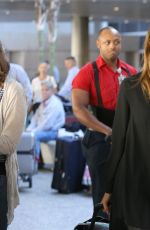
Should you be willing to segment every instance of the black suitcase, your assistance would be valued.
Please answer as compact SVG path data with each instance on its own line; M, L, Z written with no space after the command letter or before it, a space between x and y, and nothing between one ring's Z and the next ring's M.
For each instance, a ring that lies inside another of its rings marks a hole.
M92 218L82 223L80 223L73 229L76 230L109 230L109 220L101 217L99 216L98 215L99 211L102 210L102 204L97 204L94 209L94 210Z
M56 144L55 160L54 171L51 187L54 189L58 190L58 192L65 193L70 193L80 191L82 188L82 178L84 170L85 164L85 158L83 157L81 144L81 140L77 137L62 137L57 139Z

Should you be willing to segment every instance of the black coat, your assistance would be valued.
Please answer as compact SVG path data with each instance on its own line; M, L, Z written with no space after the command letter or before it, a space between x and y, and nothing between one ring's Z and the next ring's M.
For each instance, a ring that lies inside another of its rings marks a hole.
M124 220L125 223L132 226L141 228L150 229L150 101L146 100L141 88L137 81L140 74L124 80L121 86L113 127L112 149L109 161L109 165L107 187L107 192L112 192L112 222L117 218ZM116 227L111 229L117 230Z

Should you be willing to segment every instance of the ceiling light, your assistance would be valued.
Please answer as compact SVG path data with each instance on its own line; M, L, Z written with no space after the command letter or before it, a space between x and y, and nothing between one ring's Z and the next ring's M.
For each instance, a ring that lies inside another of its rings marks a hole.
M70 0L66 0L66 3L69 4L70 2Z
M147 4L149 2L146 0L142 0L143 5L144 4Z
M117 6L116 6L112 9L117 12L118 10L119 12L119 7Z

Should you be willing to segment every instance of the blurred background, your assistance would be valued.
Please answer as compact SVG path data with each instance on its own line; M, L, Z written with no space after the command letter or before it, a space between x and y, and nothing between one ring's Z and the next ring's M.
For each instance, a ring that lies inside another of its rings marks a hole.
M17 63L23 66L31 79L34 77L39 62L46 60L49 60L51 65L51 72L54 65L57 65L60 71L61 79L63 83L66 72L64 65L64 60L66 56L72 55L76 57L79 67L86 63L87 61L92 60L98 55L95 45L95 41L97 33L100 27L107 25L113 26L119 30L123 37L123 47L121 55L127 62L133 65L137 68L140 68L141 62L141 55L143 51L143 39L145 35L145 31L149 28L150 22L150 16L149 12L150 6L150 0L34 0L0 0L0 29L1 27L0 39L6 47L11 62Z
M104 26L112 26L119 30L122 36L122 50L120 57L133 66L140 70L142 62L143 47L143 43L146 32L150 26L150 0L0 0L0 39L4 45L11 63L17 63L23 67L31 80L37 76L37 70L40 62L46 62L50 64L49 72L53 76L54 67L58 67L60 75L60 87L65 80L67 73L64 63L65 58L69 56L74 56L77 62L79 68L89 61L95 60L99 53L96 47L95 42L99 29ZM24 183L20 180L18 181L20 192L21 205L16 209L15 218L12 224L9 228L11 230L61 230L72 230L76 224L85 220L91 217L92 213L91 183L89 174L85 167L85 172L83 178L88 186L79 192L67 194L59 193L51 188L51 184L53 176L53 168L46 167L39 170L33 177L33 184ZM53 166L54 166L55 144L52 143ZM44 149L44 154L48 151Z

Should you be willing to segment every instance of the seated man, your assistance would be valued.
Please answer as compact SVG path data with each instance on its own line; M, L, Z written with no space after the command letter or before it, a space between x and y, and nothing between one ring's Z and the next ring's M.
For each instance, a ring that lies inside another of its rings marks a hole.
M47 142L50 140L55 140L57 137L57 133L59 128L60 128L64 125L65 121L65 114L64 109L62 103L58 97L54 95L54 87L52 83L48 80L46 80L41 83L42 97L42 102L31 119L31 122L27 128L27 131L31 131L34 132L35 136L35 143L36 153L37 159L39 159L40 153L40 142Z

